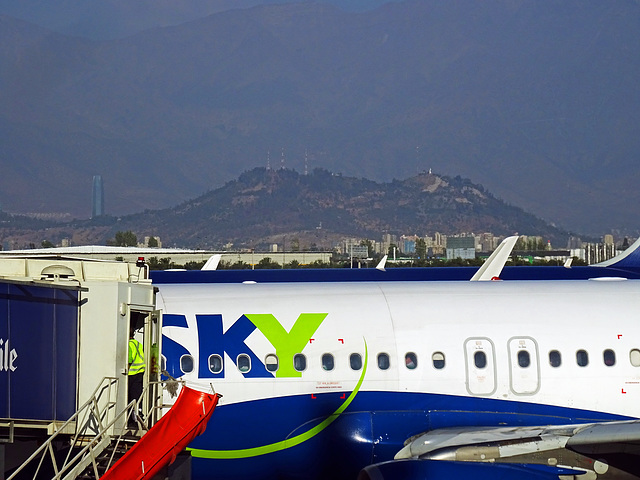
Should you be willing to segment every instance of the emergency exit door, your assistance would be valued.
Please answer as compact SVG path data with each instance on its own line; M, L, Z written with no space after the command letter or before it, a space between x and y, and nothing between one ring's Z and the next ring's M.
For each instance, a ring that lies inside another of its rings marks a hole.
M466 365L466 385L469 393L475 395L492 395L496 390L496 371L494 346L489 338L470 338L466 340L464 345Z
M527 337L515 337L510 339L508 343L510 376L510 387L513 393L519 395L530 395L534 394L539 390L540 382L539 361L537 344L533 338Z

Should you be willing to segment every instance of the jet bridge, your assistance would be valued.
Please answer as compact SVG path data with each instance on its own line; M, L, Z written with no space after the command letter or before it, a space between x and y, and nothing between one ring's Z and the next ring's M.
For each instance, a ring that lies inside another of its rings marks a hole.
M155 309L155 293L144 263L107 262L61 258L4 258L0 256L0 480L6 478L33 453L37 446L53 435L57 438L51 448L54 457L60 455L73 435L86 444L89 424L93 422L93 435L120 435L127 429L127 391L128 343L130 326L136 329L136 338L143 344L145 363L144 393L140 401L144 416L144 429L149 428L161 415L161 388L158 384L158 354L161 348L161 316ZM75 414L81 406L88 406L88 421Z

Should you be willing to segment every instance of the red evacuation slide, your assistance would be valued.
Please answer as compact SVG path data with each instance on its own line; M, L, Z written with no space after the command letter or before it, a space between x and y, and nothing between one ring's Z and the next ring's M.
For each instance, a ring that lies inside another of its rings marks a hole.
M183 451L194 438L204 432L208 421L217 404L220 395L203 393L183 386L179 396L174 404L166 414L120 459L102 476L100 480L135 480L150 479L163 468L173 462L178 454Z

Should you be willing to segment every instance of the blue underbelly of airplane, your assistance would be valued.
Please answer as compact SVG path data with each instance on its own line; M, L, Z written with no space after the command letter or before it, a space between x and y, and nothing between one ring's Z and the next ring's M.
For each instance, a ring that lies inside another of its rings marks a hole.
M408 438L426 431L451 427L557 425L628 419L618 415L522 402L432 394L383 392L359 392L352 403L325 428L321 426L343 401L343 393L332 393L283 397L219 406L208 424L206 432L191 444L193 479L355 479L361 469L368 465L392 460Z

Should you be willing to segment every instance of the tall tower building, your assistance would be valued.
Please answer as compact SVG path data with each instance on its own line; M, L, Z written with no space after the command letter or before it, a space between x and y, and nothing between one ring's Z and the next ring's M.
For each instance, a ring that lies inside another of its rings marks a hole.
M92 214L91 218L95 218L104 215L104 191L103 180L101 175L93 175L92 200Z

